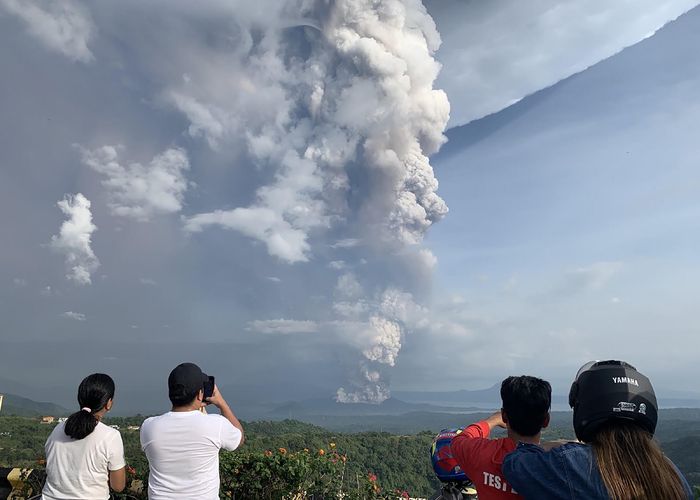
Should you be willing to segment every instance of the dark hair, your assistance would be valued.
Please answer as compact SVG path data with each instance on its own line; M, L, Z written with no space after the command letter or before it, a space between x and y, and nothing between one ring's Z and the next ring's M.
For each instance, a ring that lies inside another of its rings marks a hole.
M108 401L114 397L115 389L115 385L113 380L109 375L97 373L87 376L80 384L78 390L78 400L81 410L71 415L67 420L64 428L65 434L74 439L82 439L92 433L98 422L94 414L104 408ZM90 408L89 412L81 408Z
M173 407L181 407L186 406L193 402L199 393L200 389L194 391L182 392L176 395L172 393L168 395Z
M541 430L547 417L551 404L551 386L547 381L531 376L522 376L516 377L512 376L505 379L502 383L500 392L503 404L503 409L507 417L508 425L518 434L529 437L537 435Z

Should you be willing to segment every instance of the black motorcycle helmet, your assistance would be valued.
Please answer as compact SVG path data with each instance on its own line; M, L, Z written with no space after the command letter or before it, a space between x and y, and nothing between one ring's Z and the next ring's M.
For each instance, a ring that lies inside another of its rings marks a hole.
M573 422L576 435L579 440L585 442L591 442L601 425L612 420L626 421L637 424L653 435L657 424L657 402L653 388L648 378L637 371L635 367L623 361L609 360L605 361L592 361L583 365L577 374L569 392L569 404L574 411Z

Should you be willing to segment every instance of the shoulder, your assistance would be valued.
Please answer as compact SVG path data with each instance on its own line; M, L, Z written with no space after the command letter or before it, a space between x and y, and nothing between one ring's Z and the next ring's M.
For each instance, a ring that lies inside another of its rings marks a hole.
M592 457L592 450L590 446L584 443L572 442L563 445L552 449L550 452L556 455L564 456L570 458L580 457L581 458L588 458Z
M64 436L66 436L65 431L65 422L62 422L57 425L54 428L49 435L47 441L54 441Z
M106 425L99 421L94 431L100 435L110 439L121 439L121 435L120 431L116 429Z
M164 413L164 414L152 416L147 418L143 421L141 425L141 429L154 425L160 422L168 420L169 414L170 413Z
M217 414L202 414L202 421L207 425L213 426L218 428L227 424L232 425L226 418L221 415Z

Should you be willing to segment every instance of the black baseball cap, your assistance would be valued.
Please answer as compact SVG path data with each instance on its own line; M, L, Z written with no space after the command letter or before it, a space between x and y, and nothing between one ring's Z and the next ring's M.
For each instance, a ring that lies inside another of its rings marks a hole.
M173 404L185 404L191 402L196 396L199 390L203 390L205 381L209 378L195 363L182 363L173 369L168 378L169 397Z

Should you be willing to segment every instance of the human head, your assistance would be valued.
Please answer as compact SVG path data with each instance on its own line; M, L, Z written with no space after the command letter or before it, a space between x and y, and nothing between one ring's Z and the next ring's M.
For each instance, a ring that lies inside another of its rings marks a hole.
M650 434L654 434L657 421L657 402L651 382L633 366L623 361L614 360L592 361L584 364L578 372L569 392L569 403L574 412L573 418L574 428L578 439L585 442L591 442L600 428L611 421L622 423L636 424Z
M532 437L540 433L542 428L547 426L549 422L549 411L551 404L551 386L547 381L531 376L510 376L502 382L500 391L503 407L503 418L509 428L521 436Z
M181 407L190 405L197 399L202 399L204 383L209 379L195 363L182 363L173 369L168 378L169 399L174 407Z
M674 465L665 457L659 445L653 438L657 420L657 402L650 380L625 361L608 360L587 362L578 372L570 390L569 402L574 411L573 422L577 437L591 446L595 461L610 498L662 498L670 500L679 500L687 498L683 484Z
M96 414L104 410L109 411L111 408L115 392L115 384L112 378L108 375L100 373L95 373L83 379L78 388L78 400L81 410L71 415L67 420L65 426L65 434L74 439L83 439L93 431L97 424Z

